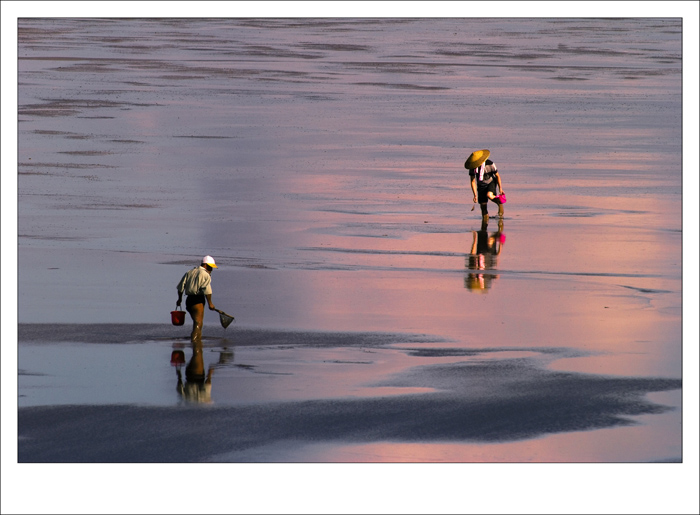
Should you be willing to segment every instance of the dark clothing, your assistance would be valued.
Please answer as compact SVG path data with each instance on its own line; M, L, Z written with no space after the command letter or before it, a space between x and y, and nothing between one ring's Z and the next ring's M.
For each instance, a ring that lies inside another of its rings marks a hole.
M189 311L193 305L200 304L204 304L205 302L205 297L204 293L199 295L188 295L186 299L186 309Z
M482 185L488 184L495 180L495 175L499 172L494 162L488 159L482 165L475 169L470 169L469 172L470 177L476 177L478 187ZM483 167L483 174L481 174L482 170Z
M479 204L484 204L488 202L488 193L489 191L496 195L497 195L497 184L496 175L498 174L498 170L494 162L488 159L483 164L476 169L470 169L469 172L470 178L476 178L478 199L477 199Z
M482 204L487 203L489 199L488 194L489 191L496 195L497 195L497 184L495 180L491 182L482 186L477 183L478 203Z

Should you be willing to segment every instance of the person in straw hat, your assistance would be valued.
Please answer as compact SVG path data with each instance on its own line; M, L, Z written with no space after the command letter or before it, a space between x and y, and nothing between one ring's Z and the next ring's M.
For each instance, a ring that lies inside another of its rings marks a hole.
M203 324L205 299L208 304L210 310L217 310L212 302L211 275L212 268L218 268L214 260L211 256L207 255L202 260L201 265L195 267L187 272L181 279L177 286L178 297L177 306L181 305L183 292L187 294L186 304L186 308L193 321L193 329L191 335L191 342L201 341L202 328Z
M474 196L473 203L480 203L483 221L488 221L488 211L487 206L489 199L498 205L498 213L501 218L503 215L503 204L505 201L505 194L502 185L502 181L495 163L489 159L490 151L486 149L478 150L473 152L466 161L464 166L469 172L471 179L471 186ZM497 195L497 187L501 193Z

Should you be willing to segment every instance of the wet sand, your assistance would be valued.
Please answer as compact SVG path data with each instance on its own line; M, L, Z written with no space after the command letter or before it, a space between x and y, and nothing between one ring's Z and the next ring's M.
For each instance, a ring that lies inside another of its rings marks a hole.
M106 20L83 22L34 19L20 22L18 138L18 462L23 463L439 463L655 463L649 467L688 464L687 422L688 381L682 251L687 228L682 217L680 23L673 20L475 20ZM171 353L181 350L190 362L189 328L169 325L177 280L204 254L214 255L220 267L213 273L214 302L237 319L224 331L214 313L206 312L202 365L214 373L194 403L180 392ZM491 147L508 195L505 218L479 219L462 165L471 150ZM584 472L584 483L605 491L605 481Z
M617 377L547 370L546 363L587 354L567 348L464 348L447 341L434 341L426 336L371 333L321 333L239 330L224 338L205 338L203 370L213 370L209 395L192 398L176 392L175 366L167 366L172 350L184 350L188 362L193 352L185 337L172 341L172 326L49 326L20 326L20 400L19 462L184 462L195 461L320 462L414 461L416 457L396 455L396 445L440 444L453 447L449 458L437 457L430 461L470 462L483 460L483 445L532 440L555 434L597 430L630 427L632 435L644 415L668 413L678 396L663 396L664 402L652 401L647 394L679 390L680 379ZM657 444L645 456L629 447L596 455L573 444L567 453L538 451L538 462L680 461L674 445L660 452ZM516 454L487 461L531 461L534 455ZM193 424L206 428L206 438L190 434ZM353 453L353 446L373 446L373 451Z

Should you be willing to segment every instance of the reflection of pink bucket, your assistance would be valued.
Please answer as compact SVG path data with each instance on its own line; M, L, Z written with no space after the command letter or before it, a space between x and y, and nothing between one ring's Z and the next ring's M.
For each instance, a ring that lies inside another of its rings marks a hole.
M184 325L185 321L185 312L181 310L180 306L177 306L177 310L175 311L171 311L171 320L173 325L179 326Z

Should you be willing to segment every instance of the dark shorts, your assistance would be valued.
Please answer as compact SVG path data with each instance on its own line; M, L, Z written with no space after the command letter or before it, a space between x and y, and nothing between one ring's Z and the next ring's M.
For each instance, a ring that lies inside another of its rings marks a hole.
M203 294L199 295L188 295L186 299L186 308L189 312L192 306L199 304L204 304L205 302L205 296L206 295Z
M478 187L477 194L478 192L478 203L481 204L487 203L489 199L487 195L489 191L496 195L497 187L497 183L494 179L491 183Z

